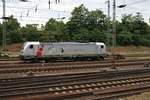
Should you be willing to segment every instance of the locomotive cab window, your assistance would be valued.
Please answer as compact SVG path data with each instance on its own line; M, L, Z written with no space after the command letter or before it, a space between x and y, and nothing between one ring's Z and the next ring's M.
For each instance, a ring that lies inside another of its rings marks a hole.
M41 47L44 47L44 45L41 45Z
M104 45L101 45L102 50L104 47Z
M33 49L33 45L30 45L29 48L32 49Z

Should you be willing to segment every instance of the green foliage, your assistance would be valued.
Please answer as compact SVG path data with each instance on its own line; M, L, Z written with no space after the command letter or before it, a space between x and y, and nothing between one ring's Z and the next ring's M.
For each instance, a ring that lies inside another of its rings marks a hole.
M73 35L73 39L74 41L87 42L96 42L101 41L106 42L107 38L107 34L99 31L100 30L94 30L90 31L86 29L83 29L79 31L83 34L75 34Z
M90 30L94 30L94 29L98 30L102 32L102 31L106 31L107 27L107 20L106 15L104 15L102 11L98 10L93 11L89 12L89 14L88 15L85 24L86 22L86 27Z
M20 30L20 34L24 35L23 36L23 41L39 41L41 37L41 31L39 31L37 27L39 26L35 24L29 24L31 25L26 25L26 27L22 27Z
M142 37L141 42L140 44L144 46L149 46L150 48L150 39L147 39L143 38Z
M8 37L10 42L8 43L18 43L23 42L22 37L23 39L22 35L17 32L16 32L9 34L9 36Z
M121 22L122 26L121 24L122 30L122 31L126 31L130 32L134 34L144 34L142 35L149 34L150 32L150 26L145 22L144 21L144 20L141 14L139 13L138 13L134 16L131 14L127 15L123 15L122 20L122 24Z
M9 20L6 20L5 25L6 23L6 29L7 39L7 43L15 43L22 42L22 37L19 33L20 28L20 24L17 19L13 18L13 16L10 16Z
M117 40L120 45L138 45L149 46L150 44L150 37L148 37L150 33L150 27L145 21L144 23L144 19L140 13L137 13L134 17L132 14L124 15L122 18L122 23L120 23L120 27L119 25L120 30L119 34L121 34L121 35L118 35L118 40ZM123 33L121 32L127 33L123 35L120 33ZM130 34L126 34L128 33L130 33Z
M88 42L106 42L107 38L106 40L107 35L106 37L107 34L105 34L107 30L107 22L108 18L103 13L101 10L89 11L88 10L88 9L83 6L85 5L80 5L80 6L75 8L72 13L72 17L71 17L69 22L67 22L66 28L66 32L70 35L71 39L71 40L75 41Z
M146 35L142 35L138 38L140 38L140 43L138 44L145 46L149 46L150 48L150 34Z
M107 24L107 20L108 20L106 16L106 14L105 16L101 10L89 11L88 10L88 9L83 6L85 5L80 5L80 6L75 8L72 13L72 17L71 17L69 22L67 22L67 27L69 35L70 34L82 34L82 31L85 30L86 30L87 34L86 32L87 35L88 33L89 32L93 30L99 30L100 32L105 31L106 31L107 27L106 28Z
M67 22L67 27L69 34L79 34L80 33L80 29L85 28L87 26L86 23L87 25L86 20L89 12L87 8L84 7L84 5L80 5L79 7L75 7L75 8L72 12L72 17L71 17L69 22Z
M13 18L13 15L12 17L11 15L9 20L6 20L6 24L7 32L15 31L20 29L20 24L17 19Z
M140 45L141 42L140 35L133 35L132 38L132 44L137 46Z
M130 33L126 33L122 32L122 33L117 35L117 43L120 45L128 45L132 44L132 34Z
M44 28L44 33L47 33L47 36L45 35L47 38L48 39L50 40L48 41L61 41L65 40L64 36L66 35L64 34L65 28L65 24L61 21L56 21L56 20L52 18L52 19L49 20L46 24Z

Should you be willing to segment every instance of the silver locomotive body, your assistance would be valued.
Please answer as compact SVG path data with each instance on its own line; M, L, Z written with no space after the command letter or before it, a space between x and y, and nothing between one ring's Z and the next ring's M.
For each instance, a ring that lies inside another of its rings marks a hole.
M60 58L73 58L71 59L80 58L92 58L99 57L103 58L106 54L106 47L104 43L96 42L85 43L75 42L58 42L50 43L34 42L25 42L21 51L21 57L23 60L40 59L48 60Z

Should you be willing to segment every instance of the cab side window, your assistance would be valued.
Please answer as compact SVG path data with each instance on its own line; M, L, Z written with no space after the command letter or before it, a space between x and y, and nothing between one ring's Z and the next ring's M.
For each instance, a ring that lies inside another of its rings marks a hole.
M102 50L104 47L104 45L101 45Z
M29 48L32 49L33 49L33 45L30 45Z

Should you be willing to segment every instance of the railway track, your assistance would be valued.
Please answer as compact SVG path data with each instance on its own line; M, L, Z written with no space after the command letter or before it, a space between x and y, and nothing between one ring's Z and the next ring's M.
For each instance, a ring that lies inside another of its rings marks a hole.
M43 84L43 80L44 82L45 80L50 82L56 84L56 82L58 83L63 80L66 79L65 81L66 83L66 80L70 80L71 82L73 81L78 81L78 77L81 81L81 78L83 78L82 80L86 79L90 79L90 78L92 79L101 78L99 79L104 78L112 77L116 76L116 77L120 75L122 75L127 76L128 74L128 72L133 75L136 74L137 76L137 73L145 73L143 74L150 73L147 71L150 71L146 69L144 70L135 70L138 72L130 73L130 70L128 70L124 71L126 70L115 72L110 71L106 72L97 72L85 73L75 74L71 74L68 76L67 74L61 75L55 75L39 76L26 77L22 78L12 78L4 79L0 79L0 85L2 86L1 88L5 87L5 86L9 87L9 85L14 86L19 86L21 83L21 85L27 83L29 84L30 82L30 85L34 85L34 83L38 83L38 85L41 81ZM74 79L75 77L75 80Z
M47 76L34 77L22 78L6 79L0 80L0 98L3 100L27 100L25 99L32 100L50 100L48 99L55 100L61 100L65 99L70 100L102 100L114 97L118 97L129 94L133 94L138 91L138 92L142 92L142 90L145 90L150 89L150 69L146 68L144 69L139 69L119 71L115 71L102 73L95 72L97 73L76 74L60 76L59 75L46 77ZM127 92L126 94L124 93Z
M21 61L19 58L0 58L0 64L24 64L24 63L28 63L28 64L32 62L23 62L23 61ZM150 60L149 58L145 58L145 59L136 59L136 58L135 59L114 59L115 61L129 61L129 60ZM60 61L59 60L54 62L54 61L50 63L59 63L59 62L62 62L62 63L75 62L75 61L70 60L70 61L67 60L66 61L60 60ZM107 61L109 62L113 60L112 57L110 58L106 58L105 61L102 60L102 61L100 61L100 62L107 62ZM89 62L89 61L82 61L82 62ZM132 57L130 54L129 57ZM80 61L76 61L76 62L80 62ZM146 56L149 56L149 55L146 55ZM136 57L136 56L133 56L133 57ZM143 56L142 56L143 57ZM91 62L91 61L90 61ZM98 62L99 62L99 61Z
M19 61L19 57L3 57L5 58L0 58L0 61Z
M148 60L137 60L133 61L134 60L130 61L126 61L110 62L102 62L104 63L96 61L92 62L74 62L70 63L72 62L60 63L48 63L32 64L24 64L6 65L0 66L0 74L15 73L26 73L30 72L35 73L44 72L42 73L46 72L50 72L52 73L66 71L77 71L81 70L79 71L91 70L91 69L95 70L99 70L103 68L121 67L134 66L144 66L144 65L148 67L149 67L149 65L150 61Z
M119 63L134 62L150 62L150 59L142 59L140 60L112 60L98 61L83 61L69 62L64 62L50 63L14 63L14 62L7 64L9 63L5 64L7 63L1 63L0 65L0 69L5 68L13 68L28 67L34 67L49 66L55 66L70 65L76 65L91 64L99 64L114 63Z

